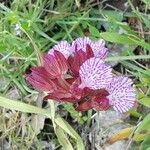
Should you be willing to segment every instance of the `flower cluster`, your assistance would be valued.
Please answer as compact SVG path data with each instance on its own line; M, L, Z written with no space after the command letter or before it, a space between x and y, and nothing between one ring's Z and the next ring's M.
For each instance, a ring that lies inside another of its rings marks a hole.
M109 50L105 46L105 41L101 39L97 41L93 41L86 37L85 37L75 39L70 45L67 41L62 41L49 50L49 52L43 55L43 65L39 67L35 67L31 68L31 72L25 75L26 80L34 87L39 91L43 91L47 93L46 99L51 99L62 102L70 102L75 104L76 110L81 111L85 111L91 109L102 110L106 110L112 108L117 111L121 113L125 112L132 108L135 102L135 90L132 86L132 80L127 77L123 76L115 76L112 72L112 68L104 62Z

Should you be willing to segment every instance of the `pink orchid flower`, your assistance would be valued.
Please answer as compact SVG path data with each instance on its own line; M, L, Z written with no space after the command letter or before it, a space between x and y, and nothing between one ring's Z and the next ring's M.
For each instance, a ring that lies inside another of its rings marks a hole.
M121 113L126 112L133 107L135 102L136 96L136 92L132 85L133 84L132 80L127 77L123 76L115 76L112 72L112 68L104 62L109 50L105 46L105 41L102 39L95 41L90 40L90 38L86 37L82 37L75 40L70 44L66 41L62 41L53 47L48 53L43 55L43 66L37 67L32 67L30 73L26 73L25 77L28 82L34 87L38 90L47 93L46 99L52 99L61 102L70 102L75 104L76 110L81 111L86 111L90 109L102 110L106 110L112 108L117 111Z

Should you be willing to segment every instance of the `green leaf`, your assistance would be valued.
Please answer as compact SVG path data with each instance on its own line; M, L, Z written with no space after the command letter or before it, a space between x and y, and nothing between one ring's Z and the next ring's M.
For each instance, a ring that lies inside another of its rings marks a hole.
M104 10L103 13L108 19L115 23L120 22L123 20L123 13L122 12L112 11L108 10L110 11Z
M62 146L63 146L64 150L74 150L71 144L65 134L63 130L63 129L58 126L57 125L55 132L59 141Z
M0 3L0 8L7 12L8 12L12 11L2 3Z
M113 32L102 32L104 33L100 33L100 36L106 40L112 42L122 44L135 45L139 46L138 45L143 47L147 49L150 49L150 44L145 42L146 41L141 40L137 37L133 36L135 37L128 35L121 35L117 33Z
M55 119L56 124L58 125L69 134L69 135L75 139L76 139L77 145L77 150L85 150L85 148L83 142L81 138L75 130L62 118L59 117Z
M113 32L104 32L99 34L101 35L100 36L106 40L112 42L122 44L136 45L137 43L136 42L131 40L129 37L130 36L125 35L121 35L117 33Z
M60 117L59 117L55 119L55 123L59 126L71 136L72 138L77 139L73 132L71 132L73 131L68 128L68 124Z
M133 108L129 110L130 115L135 117L138 118L142 116L144 116L135 109Z
M146 27L150 29L150 23L148 18L146 17L148 16L144 16L142 13L141 16L140 16L145 24L146 26Z
M150 6L150 1L148 0L142 0L142 3L143 1L146 5Z
M138 67L138 66L126 61L122 61L121 64L126 67L134 71L134 73L138 73L137 76L140 72L141 73L145 75L150 76L150 71L148 70L143 69L140 67Z
M55 105L53 100L48 100L48 102L50 106L51 119L52 119L54 130L56 130L55 119Z
M142 143L141 145L141 147L142 145L141 150L150 150L150 134L149 137L148 135Z
M145 106L150 108L150 97L144 97L140 99L137 101Z
M91 35L95 37L99 37L100 35L99 30L93 26L89 24L89 31Z
M0 106L8 109L11 109L27 113L32 113L41 114L51 118L50 112L49 112L44 109L31 105L18 101L13 100L0 96Z
M84 116L81 115L80 112L76 111L73 105L74 104L68 103L67 103L63 105L65 110L65 111L69 112L72 118L80 124L82 124L87 120L84 120Z
M134 135L133 140L137 142L141 142L142 141L146 138L148 134L146 133L137 133L137 131Z
M150 112L143 120L142 122L137 129L135 133L141 133L139 132L144 131L148 132L150 128Z
M141 73L140 80L141 81L143 85L148 86L150 86L150 76L142 74Z
M34 28L37 33L42 36L46 39L47 39L54 43L57 43L57 41L56 41L52 38L47 35L47 34L42 31L36 26L33 26L36 28Z

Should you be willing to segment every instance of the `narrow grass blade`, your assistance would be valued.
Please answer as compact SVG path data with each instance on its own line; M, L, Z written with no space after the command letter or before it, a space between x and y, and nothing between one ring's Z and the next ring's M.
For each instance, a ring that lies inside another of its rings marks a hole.
M146 49L149 50L150 48L150 44L145 42L145 41L138 38L138 37L127 35L121 35L117 33L113 32L102 32L104 33L100 33L100 36L106 40L114 43L124 44L133 45L141 46Z
M85 150L84 144L81 138L75 130L62 118L59 117L55 119L56 124L58 125L65 131L73 138L76 139L77 145L77 150Z
M51 118L51 114L47 111L45 109L39 108L35 106L31 105L18 101L13 100L0 96L0 106L8 109L11 109L27 113L31 113L40 114L44 115L50 118Z
M136 131L136 133L140 133L142 131L148 131L149 132L150 131L149 126L150 128L150 112L143 120L139 126Z
M63 130L63 129L58 126L56 129L55 133L56 133L58 139L64 150L74 150L71 144L65 134Z

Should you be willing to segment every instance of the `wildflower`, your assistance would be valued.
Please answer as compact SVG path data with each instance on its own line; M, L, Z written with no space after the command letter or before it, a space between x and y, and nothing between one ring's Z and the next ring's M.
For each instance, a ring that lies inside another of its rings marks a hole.
M19 24L16 24L14 29L15 31L15 33L17 36L21 36L21 30Z
M135 90L132 86L132 80L127 77L121 76L117 76L113 75L111 67L105 63L105 59L109 50L105 46L105 42L101 39L97 41L93 41L86 37L78 38L70 44L66 41L61 41L51 49L48 53L43 55L43 66L31 68L31 72L25 75L26 80L34 87L38 90L43 91L47 93L46 99L52 99L61 102L70 102L75 104L76 110L81 111L85 111L91 109L102 110L106 110L112 108L118 112L122 113L127 111L134 106L135 98Z

